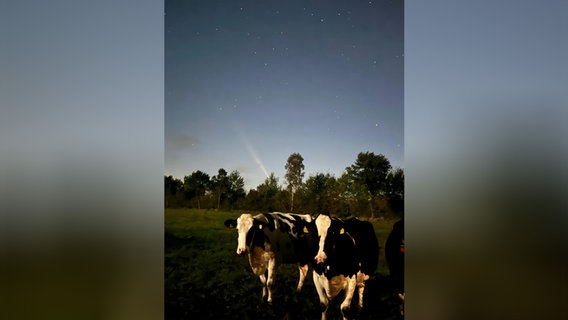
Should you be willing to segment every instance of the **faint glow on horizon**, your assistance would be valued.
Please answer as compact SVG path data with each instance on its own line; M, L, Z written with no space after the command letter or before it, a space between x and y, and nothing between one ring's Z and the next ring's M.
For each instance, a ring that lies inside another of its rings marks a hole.
M268 179L269 175L265 167L259 157L256 151L252 145L252 144L242 129L240 129L236 124L234 127L241 141L245 146L251 156L255 161L266 177Z

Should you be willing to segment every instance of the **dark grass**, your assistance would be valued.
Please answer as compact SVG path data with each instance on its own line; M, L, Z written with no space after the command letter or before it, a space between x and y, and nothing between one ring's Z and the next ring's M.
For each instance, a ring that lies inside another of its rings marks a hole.
M261 300L262 290L259 279L251 272L246 255L238 256L236 252L236 232L226 228L223 224L225 219L239 216L239 212L230 213L203 210L167 209L165 215L165 318L169 320L188 319L319 319L321 315L318 296L314 286L310 269L301 293L295 293L298 279L298 268L294 265L280 265L273 291L273 304L269 305ZM390 284L383 251L377 274L366 282L364 307L361 313L353 312L352 319L398 319L398 302ZM387 236L394 221L373 221L382 251ZM328 319L340 319L339 302L335 301L331 306L328 315ZM351 308L356 311L357 295L355 294Z

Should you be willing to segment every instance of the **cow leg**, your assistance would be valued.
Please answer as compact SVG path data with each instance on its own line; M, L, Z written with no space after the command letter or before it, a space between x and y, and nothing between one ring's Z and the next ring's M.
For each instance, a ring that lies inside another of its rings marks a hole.
M352 299L355 290L356 284L356 275L352 275L348 280L347 286L345 294L345 298L343 302L341 304L341 310L343 317L344 320L347 320L346 313L349 312Z
M297 289L298 294L300 292L302 288L306 277L308 272L309 266L307 263L306 265L300 266L302 265L298 265L299 271L299 281Z
M267 289L266 285L267 279L265 274L263 274L259 276L262 286L262 300L263 302L267 295Z
M272 302L272 288L275 280L276 272L276 262L274 258L273 258L268 261L268 270L267 283L268 297L267 301L270 305Z
M325 292L324 285L323 281L327 281L327 279L322 275L317 274L317 272L313 270L313 279L315 287L319 297L320 302L320 306L322 313L322 320L326 320L326 312L329 304L329 300Z
M357 273L357 278L356 280L359 300L358 303L358 310L361 311L363 307L365 284L365 281L369 279L370 277L364 273L360 272Z
M359 299L358 304L358 310L361 311L363 307L363 298L365 287L365 282L358 284L357 288L358 290L358 295Z
M404 316L404 293L398 293L398 297L400 298L399 309L400 315L403 316Z

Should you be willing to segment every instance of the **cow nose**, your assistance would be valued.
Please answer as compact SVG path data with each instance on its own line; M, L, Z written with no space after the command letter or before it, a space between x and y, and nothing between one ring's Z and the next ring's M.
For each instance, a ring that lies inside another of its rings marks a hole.
M237 254L240 255L246 250L243 248L238 248L237 250Z

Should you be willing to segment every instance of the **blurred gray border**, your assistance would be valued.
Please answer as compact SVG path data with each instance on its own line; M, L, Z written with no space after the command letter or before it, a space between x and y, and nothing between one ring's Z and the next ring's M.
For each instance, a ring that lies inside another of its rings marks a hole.
M0 318L85 319L155 319L163 317L163 104L164 96L163 1L119 1L88 2L62 1L53 4L36 1L2 3L0 10L0 205L1 281ZM406 310L407 319L501 319L567 318L567 203L567 74L566 14L568 10L566 1L483 1L469 2L412 0L405 3L405 141L407 281Z

